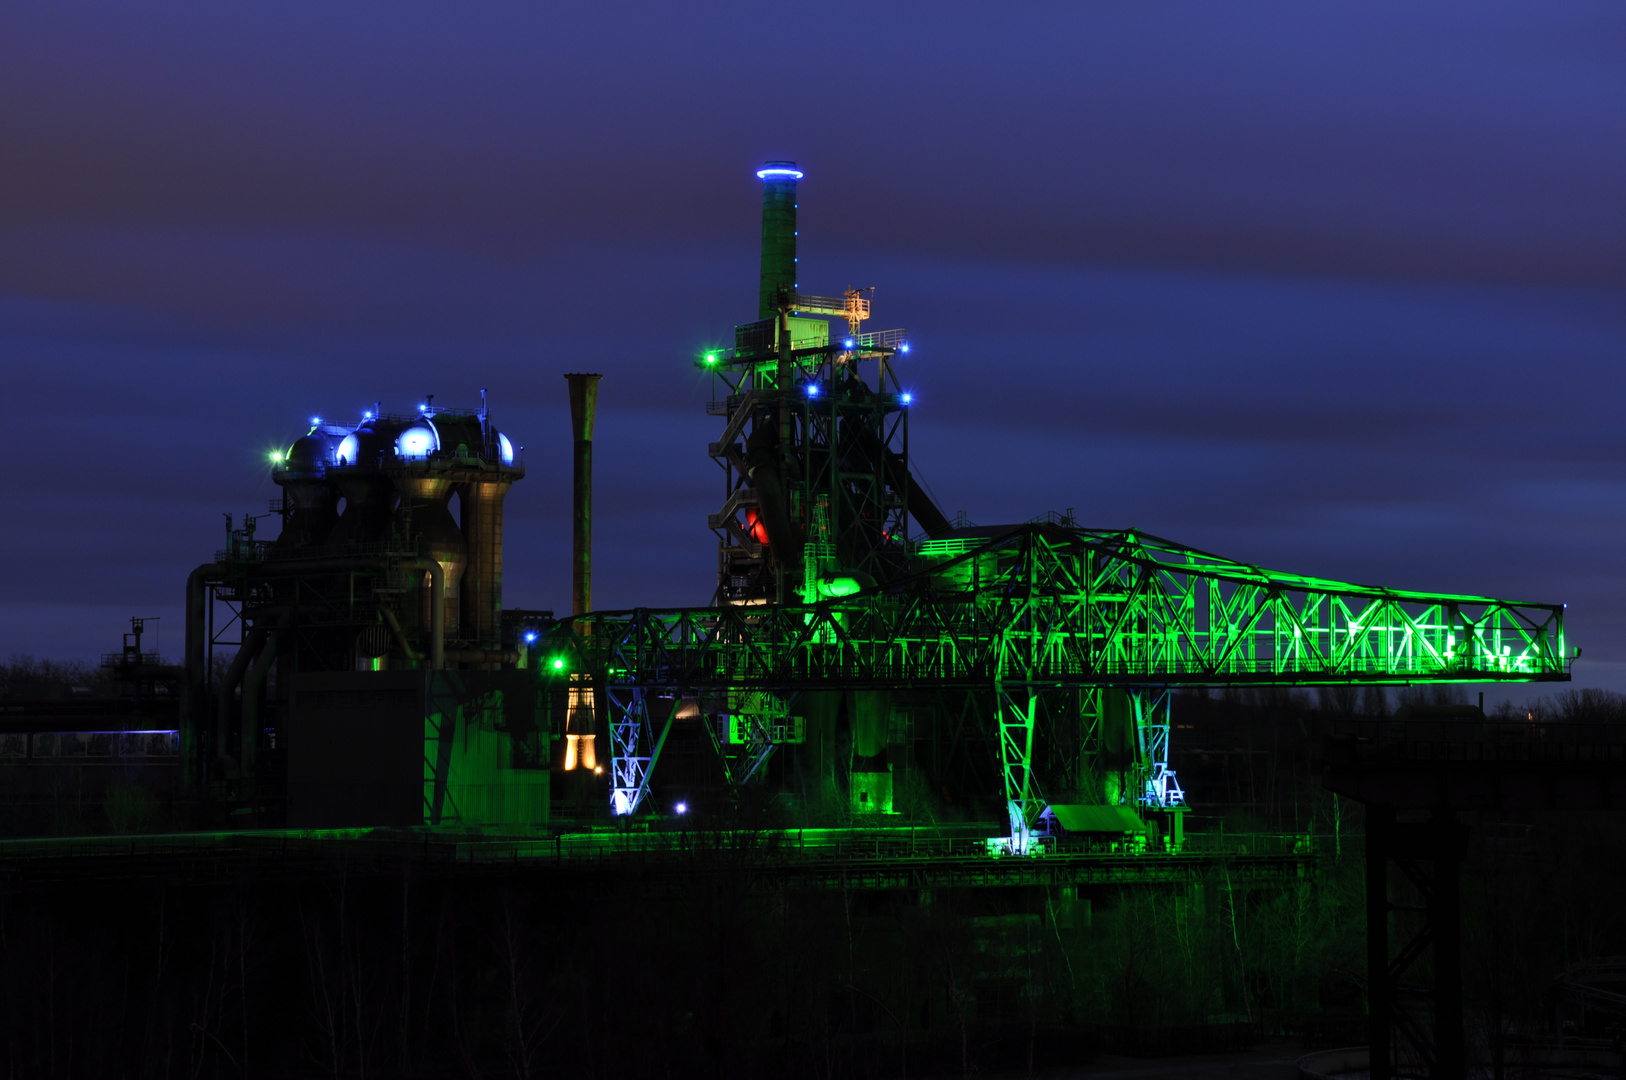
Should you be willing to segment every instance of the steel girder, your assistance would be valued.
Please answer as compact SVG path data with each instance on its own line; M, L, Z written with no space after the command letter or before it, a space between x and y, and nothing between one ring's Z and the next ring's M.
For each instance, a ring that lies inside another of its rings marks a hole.
M995 696L1013 847L1020 849L1042 803L1031 769L1034 700L1049 689L1113 687L1132 693L1147 790L1137 800L1162 807L1180 799L1168 769L1168 689L1185 687L1568 680L1562 606L1388 589L1264 570L1139 533L1028 523L983 537L953 537L918 545L909 575L858 595L810 604L657 609L595 613L550 627L543 646L602 683L629 731L650 729L631 697L623 706L615 691L655 691L687 695L758 689L784 695L812 688L908 688L992 692ZM618 794L647 790L647 761L613 735L614 750Z
M548 630L546 647L571 653L586 670L602 671L608 683L690 691L740 689L788 691L829 686L991 689L1001 678L1046 688L1101 686L1149 687L1568 680L1562 606L1387 589L1265 571L1139 534L1025 524L948 559L917 556L913 575L872 592L805 605L652 609L593 613L574 621L592 631L579 639L567 621Z

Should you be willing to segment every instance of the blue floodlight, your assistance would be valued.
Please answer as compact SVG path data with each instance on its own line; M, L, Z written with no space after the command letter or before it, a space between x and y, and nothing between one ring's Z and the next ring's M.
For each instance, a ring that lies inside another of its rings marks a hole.
M808 384L806 388L806 393L809 398L814 398L818 396L819 392L819 388L817 384Z
M427 404L420 403L418 406L418 411L421 413L426 412L428 407Z
M790 179L799 180L803 178L804 174L801 170L789 167L771 166L757 171L758 178L765 181Z
M535 631L529 631L523 636L526 643L531 644L535 642L538 636Z
M844 347L851 350L854 346L854 339L849 338L844 341Z
M686 813L688 808L686 802L680 802L675 805L675 811L678 815L682 815Z
M364 411L363 416L364 419L367 420L373 419L373 411Z
M318 416L312 416L310 422L312 426L320 425L322 419Z
M908 392L905 392L900 395L900 400L902 404L909 405L912 401L912 394Z
M900 351L906 353L910 351L910 346L908 342L903 342L900 347Z

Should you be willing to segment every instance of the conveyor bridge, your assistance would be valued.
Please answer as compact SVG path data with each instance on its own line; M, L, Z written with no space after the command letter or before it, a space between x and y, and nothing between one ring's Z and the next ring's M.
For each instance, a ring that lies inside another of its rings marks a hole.
M1145 784L1139 803L1164 808L1181 797L1167 766L1170 688L1251 685L1293 686L1568 680L1571 657L1565 650L1562 605L1390 589L1264 570L1134 531L1094 530L1041 521L919 543L912 552L908 575L857 594L810 604L729 606L600 612L551 626L538 646L558 667L592 679L604 690L611 711L613 808L629 815L642 803L663 737L651 701L753 689L787 702L797 693L827 686L983 691L995 697L1013 850L1024 851L1044 801L1033 773L1034 707L1039 695L1058 690L1123 690L1131 696Z

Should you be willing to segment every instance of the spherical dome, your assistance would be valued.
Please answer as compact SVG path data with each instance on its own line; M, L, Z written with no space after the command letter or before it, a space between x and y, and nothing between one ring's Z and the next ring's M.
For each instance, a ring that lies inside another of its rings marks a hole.
M295 472L316 472L321 469L327 456L327 440L319 435L312 434L301 437L294 442L286 457L286 469Z
M403 459L414 460L426 458L430 454L439 449L439 441L436 433L432 426L424 425L414 425L401 432L396 441L397 452Z

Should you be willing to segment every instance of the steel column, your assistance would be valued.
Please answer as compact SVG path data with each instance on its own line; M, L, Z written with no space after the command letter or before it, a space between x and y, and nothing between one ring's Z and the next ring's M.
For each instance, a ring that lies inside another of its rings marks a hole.
M1029 684L1021 684L1013 691L1001 680L996 682L995 695L1006 803L1010 821L1010 850L1012 854L1027 854L1029 847L1032 827L1045 807L1033 776L1032 759L1034 732L1038 695Z

